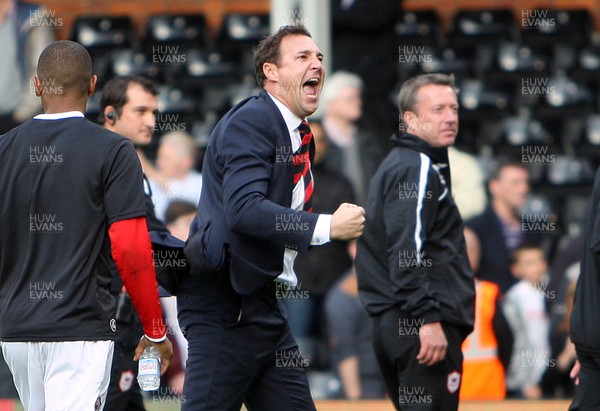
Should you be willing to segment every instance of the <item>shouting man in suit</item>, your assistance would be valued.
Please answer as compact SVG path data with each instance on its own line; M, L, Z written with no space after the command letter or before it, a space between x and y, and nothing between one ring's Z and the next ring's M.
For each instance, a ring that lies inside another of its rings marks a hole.
M186 251L193 274L184 278L178 298L179 318L190 345L182 410L238 411L244 402L249 410L306 411L315 409L304 370L306 363L299 355L297 344L290 332L282 303L277 298L278 290L296 287L298 282L292 266L297 254L307 252L311 245L320 245L334 239L348 240L362 235L365 211L356 205L342 204L333 215L314 214L311 205L313 185L311 164L314 154L312 134L305 118L316 110L324 78L322 54L306 29L301 26L285 26L259 44L254 55L257 78L264 91L236 105L222 118L210 137L203 166L203 184L199 210L191 229Z

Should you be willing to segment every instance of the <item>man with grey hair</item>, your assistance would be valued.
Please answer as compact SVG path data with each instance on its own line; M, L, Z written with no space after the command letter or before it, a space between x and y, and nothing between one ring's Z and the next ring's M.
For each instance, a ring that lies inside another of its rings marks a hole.
M202 175L194 169L198 149L192 137L184 131L173 131L162 136L157 153L156 166L156 171L148 174L152 191L156 214L162 221L166 221L166 211L172 201L187 201L193 204L197 204L199 200L202 186Z
M458 105L454 77L441 74L428 74L411 78L403 84L398 99L406 133L391 138L395 146L379 168L372 180L366 204L366 223L363 237L359 239L356 263L360 298L373 319L373 342L377 357L393 403L398 410L457 410L462 370L461 345L474 326L474 281L467 257L461 216L452 198L447 148L454 143L458 130Z
M351 182L359 204L364 204L369 182L384 156L377 141L361 127L357 124L362 116L362 92L363 82L357 75L346 72L336 72L328 78L322 92L323 124L329 143L329 148L325 162L326 167L339 172Z

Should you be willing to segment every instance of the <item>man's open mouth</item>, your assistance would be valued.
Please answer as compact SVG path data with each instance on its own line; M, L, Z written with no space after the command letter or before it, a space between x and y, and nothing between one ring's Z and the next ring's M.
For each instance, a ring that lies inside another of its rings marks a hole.
M303 84L302 88L305 95L315 98L317 97L320 81L321 80L317 77L313 77L309 79Z

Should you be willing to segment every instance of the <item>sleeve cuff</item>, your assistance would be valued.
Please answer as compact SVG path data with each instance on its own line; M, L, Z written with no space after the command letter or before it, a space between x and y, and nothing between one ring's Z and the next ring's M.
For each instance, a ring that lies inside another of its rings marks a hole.
M317 221L310 244L313 245L320 245L330 242L330 236L332 215L326 214L320 214Z
M159 343L165 341L167 337L166 332L162 337L158 338L152 338L145 334L146 339L150 341L151 342L155 343Z
M423 325L437 322L441 322L441 316L439 312L432 312L425 314L423 317Z

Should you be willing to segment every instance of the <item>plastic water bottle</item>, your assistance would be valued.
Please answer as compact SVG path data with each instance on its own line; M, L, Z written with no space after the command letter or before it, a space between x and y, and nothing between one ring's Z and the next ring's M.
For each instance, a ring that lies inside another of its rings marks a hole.
M143 391L153 391L158 389L160 385L160 358L158 350L153 345L145 349L139 360L137 381L140 387Z

